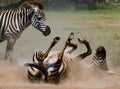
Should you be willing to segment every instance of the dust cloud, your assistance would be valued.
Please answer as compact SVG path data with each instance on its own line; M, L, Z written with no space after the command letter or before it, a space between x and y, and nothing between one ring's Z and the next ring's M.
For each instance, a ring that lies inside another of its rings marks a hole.
M27 80L26 74L28 74L24 71L28 71L24 69L26 68L24 66L22 67L23 66L18 66L13 63L12 63L5 61L3 62L1 62L0 65L0 84L14 84L25 83L29 82Z
M120 87L120 76L116 75L117 74L111 75L107 74L107 72L105 71L100 70L99 68L94 65L90 65L83 63L79 62L72 65L71 63L71 65L68 77L64 80L61 80L61 83L57 85L51 84L47 84L42 82L36 83L31 83L27 78L27 68L24 66L19 65L15 63L11 63L6 61L4 61L0 63L0 89L24 89L35 89L39 88L50 89L67 89L65 88L74 89L78 89L82 88L95 89L99 88L100 89L119 89ZM23 63L18 63L21 64Z
M104 71L100 69L96 65L92 64L87 65L83 63L78 63L74 65L73 64L70 70L70 72L68 78L67 78L65 83L66 85L70 85L73 84L73 86L77 86L82 88L86 88L84 89L88 88L93 89L93 88L95 89L99 88L100 89L106 88L117 87L115 88L113 89L115 89L118 87L120 87L119 84L120 86L120 76L119 78L116 74L112 74L111 72L111 74L106 71Z

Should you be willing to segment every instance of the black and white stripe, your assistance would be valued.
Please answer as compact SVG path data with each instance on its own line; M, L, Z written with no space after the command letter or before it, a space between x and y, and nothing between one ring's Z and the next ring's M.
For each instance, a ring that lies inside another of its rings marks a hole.
M43 8L41 3L37 2L32 2L32 1L30 2L26 2L26 3L22 5L18 8L14 10L0 11L0 42L2 42L6 40L8 41L7 44L6 52L5 57L5 59L11 59L9 58L10 56L10 52L9 54L10 50L12 52L14 44L15 44L15 42L21 35L25 28L26 29L31 23L32 25L32 26L36 28L43 33L43 35L47 36L48 34L49 36L50 30L49 26L46 25L45 20L45 16L42 10Z
M65 79L66 78L69 71L70 66L73 64L75 65L75 60L82 60L88 56L92 53L92 50L90 46L88 41L82 38L78 38L78 40L80 43L85 45L87 49L87 51L81 54L82 53L75 55L71 55L71 54L77 47L77 45L73 43L71 43L71 39L73 39L73 37L74 36L70 35L63 48L62 51L54 52L50 52L52 53L47 52L44 53L44 52L38 50L34 53L33 58L33 63L27 63L26 66L29 66L28 73L28 78L31 80L37 80L41 81L40 80L48 82L59 83L60 79L63 78ZM102 46L101 46L97 48L96 51L95 55L92 60L92 64L95 69L96 67L108 72L109 74L113 74L115 72L111 72L108 67L106 59L106 49ZM64 50L68 47L66 46L71 47L73 48L69 50ZM47 53L47 57L46 55L44 58L44 55ZM48 56L48 53L50 54Z
M49 54L50 51L60 39L59 37L55 37L53 40L53 41L50 46L47 50L46 52L41 52L43 51L37 50L33 55L33 63L28 63L25 65L30 66L28 70L28 78L31 80L38 80L36 79L43 80L48 82L52 82L56 83L59 82L59 79L62 73L66 71L67 66L67 62L64 60L62 60L63 56L63 53L65 52L61 52L63 51L66 49L67 45L66 43L65 46L62 51L60 52L52 53ZM40 76L37 76L38 75Z
M92 60L92 63L99 67L100 69L105 70L109 70L107 63L106 56L106 49L102 46L101 46L97 48L96 51L96 52Z
M64 60L59 60L59 59L55 57L57 56L59 55L59 52L54 53L50 53L48 57L46 59L42 60L41 61L38 57L38 54L41 52L37 50L34 54L33 57L33 63L29 63L25 64L28 66L32 66L28 68L28 78L32 81L37 80L41 81L40 80L48 82L58 83L59 81L60 76L64 73L66 73L67 75L68 62L69 64L68 60L62 59ZM43 74L46 72L43 72L44 69L47 73L47 75ZM69 55L65 55L65 57L68 56L67 58L69 57L70 59L70 56ZM34 66L37 65L38 65L38 67ZM42 67L44 67L43 71L42 68ZM72 60L73 59L69 60L72 61ZM52 56L56 56L54 57Z

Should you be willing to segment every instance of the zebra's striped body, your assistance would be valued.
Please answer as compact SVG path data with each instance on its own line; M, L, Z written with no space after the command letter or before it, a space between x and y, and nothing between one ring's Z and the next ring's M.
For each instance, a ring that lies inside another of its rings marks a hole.
M73 51L77 48L77 45L72 43L71 42L72 38L73 39L73 34L71 34L65 44L62 50L62 51L57 52L53 52L49 53L50 50L48 50L54 46L50 46L46 52L45 53L41 51L37 50L33 55L33 63L28 63L25 65L30 66L28 70L28 78L31 80L44 80L48 82L50 82L59 83L59 82L61 78L64 79L66 78L69 71L70 66L73 64L74 60L75 60L79 57L80 60L85 58L86 57L91 54L91 49L88 42L87 41L85 42L81 40L82 43L86 45L87 43L88 47L87 45L88 49L88 51L82 54L80 54L76 56L74 54L74 56L70 54ZM72 49L70 50L65 51L67 47L72 47ZM44 58L45 54L47 54L46 58L45 56ZM40 74L39 75L39 76L36 75Z
M46 25L45 20L45 16L42 10L43 8L42 4L38 2L34 2L30 1L32 2L27 2L22 5L16 9L15 10L1 11L0 14L0 42L2 42L6 40L7 40L7 45L6 50L5 59L12 59L12 54L11 56L13 49L13 47L16 41L21 35L25 28L26 29L31 23L32 25L32 26L36 28L43 33L43 35L47 36L48 34L49 36L50 30L49 26Z
M66 54L65 56L64 54L63 60L61 63L58 59L59 52L55 52L57 53L50 53L46 59L42 62L44 67L45 67L48 74L47 75L47 82L51 82L58 83L59 81L59 79L66 77L67 77L68 72L69 68L69 65L68 64L73 61L72 60L70 57L70 55ZM44 75L42 71L37 68L33 67L29 67L28 72L28 78L31 80L43 80L44 82L46 76ZM39 61L35 59L36 61L33 63L38 63L39 65ZM69 59L65 60L67 59L65 57L69 58L68 57L71 59ZM40 76L35 76L39 74L40 74Z
M62 50L63 51L53 52L49 53L52 48L54 45L53 46L54 40L51 45L48 49L46 52L41 52L43 51L37 50L33 55L33 63L27 63L26 66L29 66L28 73L28 78L31 80L37 81L36 80L40 81L40 80L48 82L59 83L59 82L61 78L64 79L66 78L69 71L69 68L74 65L76 64L75 61L76 60L81 60L90 55L92 51L88 41L84 39L80 38L78 38L78 41L82 44L84 44L87 48L87 52L85 52L81 54L75 55L71 55L71 54L77 47L77 45L73 43L71 43L71 39L73 39L72 34L71 34L65 44ZM106 51L104 47L102 46L101 46L96 49L95 57L94 55L91 65L92 68L98 68L103 70L104 71L105 71L110 74L114 74L111 70L110 72L106 61ZM72 47L72 49L68 50L66 50L67 46L70 47Z
M30 20L28 19L28 15L25 13L27 13L27 9L25 8L20 8L16 10L14 10L4 11L0 12L0 33L1 33L0 37L1 35L0 39L3 40L7 40L7 38L12 37L15 39L19 38L24 29L28 27L30 24Z

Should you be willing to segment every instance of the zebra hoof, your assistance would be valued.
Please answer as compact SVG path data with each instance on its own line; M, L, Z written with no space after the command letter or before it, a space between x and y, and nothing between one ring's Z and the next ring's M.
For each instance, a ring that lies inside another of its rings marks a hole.
M56 43L60 40L60 37L56 37L52 40Z
M81 44L84 43L85 39L84 39L80 37L79 36L78 40Z
M68 39L69 40L75 39L74 38L74 33L70 33L70 35Z

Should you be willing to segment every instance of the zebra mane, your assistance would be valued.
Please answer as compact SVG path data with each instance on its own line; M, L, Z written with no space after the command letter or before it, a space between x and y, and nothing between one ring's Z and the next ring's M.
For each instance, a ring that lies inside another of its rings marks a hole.
M23 3L19 6L19 8L29 6L33 5L34 6L38 6L39 9L44 9L44 8L43 4L38 1L27 1Z

